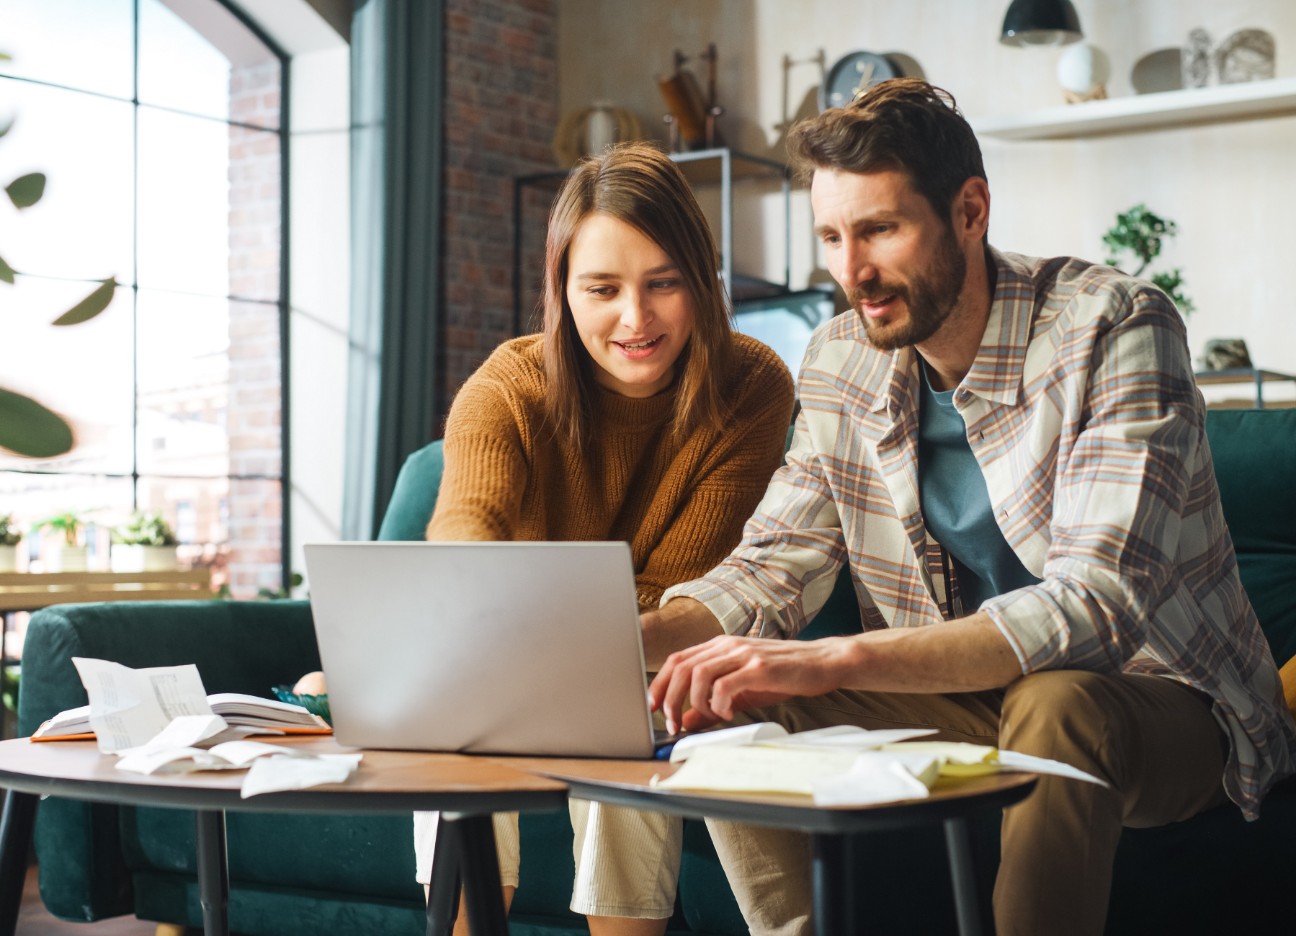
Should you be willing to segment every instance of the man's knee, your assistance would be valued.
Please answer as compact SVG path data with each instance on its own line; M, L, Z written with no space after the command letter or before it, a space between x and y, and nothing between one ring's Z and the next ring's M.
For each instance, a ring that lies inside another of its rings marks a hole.
M999 744L1004 749L1055 758L1074 764L1074 756L1060 756L1085 751L1087 761L1101 749L1120 743L1121 724L1111 689L1113 676L1082 670L1054 670L1027 675L1013 683L1006 691L1001 715Z

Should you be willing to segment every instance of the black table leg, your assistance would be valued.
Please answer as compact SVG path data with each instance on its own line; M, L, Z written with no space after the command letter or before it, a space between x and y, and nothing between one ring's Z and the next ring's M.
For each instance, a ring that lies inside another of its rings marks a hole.
M428 899L426 936L451 936L458 911L460 882L459 863L462 850L459 823L439 821L432 863Z
M229 889L226 838L225 816L222 810L200 810L196 813L197 865L200 898L205 936L229 936L228 904L228 893Z
M969 832L966 818L945 819L944 828L952 880L959 933L963 936L981 936L982 928L978 907L976 878L971 855Z
M460 849L460 871L463 881L465 906L470 932L475 936L506 936L508 929L504 907L494 833L490 814L469 816L442 812L441 816L442 830L448 822L456 826Z
M6 790L3 811L0 815L0 936L13 936L21 903L38 800L38 795Z
M812 838L812 863L813 923L816 936L836 936L847 933L857 933L861 931L858 920L855 888L857 884L851 862L852 851L847 836L835 834L815 834Z

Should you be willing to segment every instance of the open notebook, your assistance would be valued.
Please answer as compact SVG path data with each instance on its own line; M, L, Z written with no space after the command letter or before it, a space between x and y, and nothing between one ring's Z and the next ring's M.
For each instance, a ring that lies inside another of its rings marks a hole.
M645 687L645 666L629 545L609 542L418 543L406 542L346 542L305 545L311 602L336 738L344 744L375 748L563 756L652 757L654 740Z

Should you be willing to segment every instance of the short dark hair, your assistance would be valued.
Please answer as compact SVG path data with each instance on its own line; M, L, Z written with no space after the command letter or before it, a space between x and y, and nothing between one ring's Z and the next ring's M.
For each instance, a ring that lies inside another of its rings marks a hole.
M806 182L817 168L862 173L892 170L904 172L942 220L948 220L952 201L969 177L986 178L979 144L969 124L958 110L953 95L918 78L902 78L883 81L863 91L849 106L831 109L795 124L788 134L787 149L792 168Z
M699 428L721 429L728 413L721 389L731 367L733 335L727 294L719 272L719 254L706 219L681 169L664 151L649 142L624 143L581 161L572 169L555 200L549 219L543 297L544 365L547 379L546 410L557 436L577 451L588 451L594 429L589 420L594 390L593 364L578 335L566 295L570 246L581 223L593 213L605 214L629 224L659 246L677 266L693 302L694 318L692 333L676 364L677 386L672 428L679 439Z

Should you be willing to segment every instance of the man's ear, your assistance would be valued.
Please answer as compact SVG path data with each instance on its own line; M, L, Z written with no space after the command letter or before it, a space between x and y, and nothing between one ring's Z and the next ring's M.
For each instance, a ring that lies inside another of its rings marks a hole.
M988 230L990 198L988 184L985 179L973 176L967 179L954 198L951 209L951 221L953 230L963 239L975 241L980 241Z

